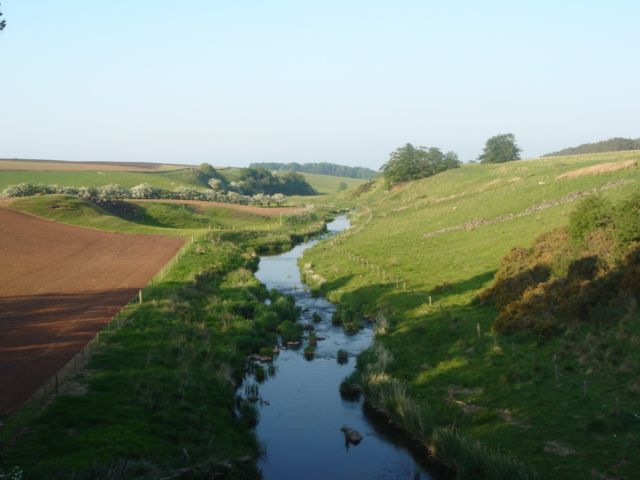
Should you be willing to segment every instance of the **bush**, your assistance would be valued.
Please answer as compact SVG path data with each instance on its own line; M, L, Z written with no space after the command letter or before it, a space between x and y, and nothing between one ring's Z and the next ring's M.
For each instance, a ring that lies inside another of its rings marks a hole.
M299 341L302 335L303 331L303 327L300 325L289 320L286 320L279 325L278 330L282 337L283 342L295 341Z
M637 193L626 201L621 203L616 210L615 221L615 233L616 239L619 245L625 245L632 242L640 242L640 193Z
M571 239L576 243L582 243L591 231L609 226L613 223L614 215L614 209L612 203L608 200L599 195L592 195L579 202L577 206L570 215L568 229Z

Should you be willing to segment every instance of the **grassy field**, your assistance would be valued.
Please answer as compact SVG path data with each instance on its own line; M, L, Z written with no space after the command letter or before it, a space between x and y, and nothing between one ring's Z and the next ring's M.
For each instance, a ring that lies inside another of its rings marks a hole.
M307 181L314 189L316 191L321 194L329 194L337 192L339 190L339 186L343 181L347 186L347 188L353 188L366 182L368 180L342 177L326 175L305 173L301 173Z
M198 169L190 168L169 168L156 171L121 171L96 167L94 170L19 170L0 169L0 191L11 185L24 183L78 187L97 187L109 184L117 184L125 188L130 188L145 182L157 187L170 190L183 187L208 188L207 180ZM311 186L320 194L336 193L341 182L346 183L348 188L352 188L362 184L365 180L305 173L303 175ZM236 168L224 168L219 171L230 181L238 181L241 169Z
M97 171L111 170L122 171L162 171L179 169L183 169L187 165L164 164L149 162L78 162L55 160L17 159L0 159L0 170L24 170L35 171L39 170L56 171L71 171L86 170Z
M118 184L125 188L129 188L144 183L149 183L154 186L170 190L180 187L206 187L206 182L196 169L188 168L154 172L116 171L111 170L79 171L50 171L40 170L36 171L16 170L0 170L0 190L12 185L23 183L66 186L78 187L82 186L89 187L96 187L111 184Z
M135 233L149 233L171 235L189 236L202 230L221 228L253 229L261 231L266 230L277 232L289 231L296 220L309 218L304 212L290 215L278 216L267 216L217 205L207 206L193 205L165 202L137 202L133 201L115 202L111 212L94 203L72 196L58 195L41 196L20 198L13 200L10 205L17 210L55 221L102 230Z
M486 452L505 451L539 471L543 478L632 478L639 466L636 451L640 443L640 400L635 389L640 369L638 317L622 338L619 331L599 331L588 324L546 341L525 333L494 337L489 329L497 313L492 306L479 306L472 300L491 283L501 259L513 246L527 247L541 234L566 224L579 196L598 190L606 197L617 201L637 192L640 170L631 164L640 160L640 151L511 162L503 165L470 165L388 190L381 185L356 199L355 228L332 245L323 243L306 252L302 263L310 263L311 270L326 280L318 287L343 306L357 308L364 304L364 314L377 315L387 332L377 337L377 344L388 352L384 374L407 384L411 404L425 410L429 419L417 426L398 413L405 404L397 398L382 406L419 437L426 422L434 426L455 426L461 434L480 441ZM578 362L584 351L598 347L595 337L622 349L627 361L625 369L615 366L598 368ZM613 162L625 169L606 168L582 169ZM363 364L376 364L375 354L362 357ZM558 362L558 352L572 352Z
M256 462L261 450L251 428L256 423L256 412L250 403L236 399L236 389L245 372L247 355L271 348L276 340L275 328L283 321L296 319L297 313L291 302L260 285L252 274L257 265L254 251L277 251L324 228L320 215L307 213L274 219L222 208L197 211L170 204L143 204L143 218L132 221L73 197L52 196L19 199L12 207L58 221L113 231L186 235L201 233L164 277L143 290L144 303L130 303L100 336L85 366L60 386L59 394L30 403L6 421L0 435L0 474L20 466L26 479L67 478L172 478L183 475L199 478L257 478ZM202 230L203 217L208 222L219 222L236 230ZM238 228L258 223L275 227L267 231Z

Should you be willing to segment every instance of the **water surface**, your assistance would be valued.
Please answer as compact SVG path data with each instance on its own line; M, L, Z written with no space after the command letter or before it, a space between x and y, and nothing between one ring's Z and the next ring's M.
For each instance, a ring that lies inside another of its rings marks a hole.
M367 328L354 335L346 335L340 327L332 326L330 322L335 306L323 298L313 297L301 280L297 262L304 251L319 241L311 240L281 255L261 257L256 277L270 289L274 288L294 296L297 304L303 311L300 322L311 323L314 311L322 317L322 322L314 324L318 336L327 338L318 342L315 359L309 361L304 358L302 348L282 351L275 361L278 373L260 385L260 397L268 403L257 404L261 418L255 430L267 453L259 465L266 480L361 479L431 479L422 464L424 459L416 459L405 446L407 441L385 429L366 414L361 401L353 402L342 400L338 390L340 382L354 370L355 356L371 344L373 335L371 328ZM341 428L344 424L357 430L365 437L358 446L346 446ZM330 236L349 227L349 222L343 215L327 225ZM335 360L338 349L349 351L349 364L341 365Z

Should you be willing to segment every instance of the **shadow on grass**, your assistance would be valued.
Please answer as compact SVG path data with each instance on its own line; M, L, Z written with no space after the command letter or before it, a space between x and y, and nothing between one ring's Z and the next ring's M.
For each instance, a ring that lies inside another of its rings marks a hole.
M495 269L493 270L489 270L462 281L451 283L446 282L431 289L428 294L434 297L434 299L442 299L453 295L457 295L465 293L469 291L478 291L494 278L496 271Z

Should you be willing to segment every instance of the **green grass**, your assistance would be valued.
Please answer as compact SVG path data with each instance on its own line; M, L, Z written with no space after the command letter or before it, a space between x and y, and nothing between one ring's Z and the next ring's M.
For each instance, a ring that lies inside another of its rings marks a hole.
M301 173L307 181L314 189L316 191L321 194L331 194L339 191L339 185L343 182L350 188L356 187L361 184L366 182L368 180L342 177L336 176L316 174L306 173Z
M23 468L26 479L60 478L64 479L107 478L117 474L121 478L165 478L184 468L195 466L194 476L207 479L213 473L225 473L226 478L257 478L256 465L260 447L251 428L257 417L253 407L245 402L237 406L236 389L245 372L247 355L274 345L278 324L295 319L297 312L291 302L278 293L268 293L252 274L258 263L253 251L287 249L295 239L317 232L322 225L317 216L308 215L285 218L280 229L272 231L211 231L197 240L162 280L144 289L144 303L130 303L102 333L85 367L63 384L59 396L30 403L7 420L0 435L0 473L15 465ZM60 221L109 230L155 232L172 230L125 221L89 203L72 197L53 196L21 199L18 206ZM186 232L180 228L191 225L198 214L187 210L174 210L175 205L145 204L146 222L160 221L173 226L176 233ZM212 214L238 226L255 219L253 215L223 210Z
M292 230L295 234L296 229L291 227L296 223L305 224L307 217L303 214L280 217L268 217L248 212L216 205L206 206L196 206L166 202L139 202L131 201L123 202L124 208L113 213L93 203L73 196L57 195L46 195L14 199L10 206L14 209L54 221L102 230L132 233L142 233L189 236L212 227L265 230L283 234ZM320 217L316 216L314 220L318 221Z
M337 243L337 251L324 242L307 251L302 262L312 262L313 271L327 280L320 288L332 299L348 305L364 305L365 312L384 316L389 323L388 333L376 339L394 356L387 373L409 383L410 398L433 413L438 425L453 425L491 449L510 452L515 458L534 466L546 478L589 478L592 470L617 478L631 478L640 465L638 456L633 453L640 443L640 422L631 414L640 412L640 400L633 387L640 372L640 357L633 346L640 338L638 318L620 334L617 330L598 332L586 325L563 336L544 342L525 334L493 338L488 332L497 312L492 307L473 304L474 297L490 284L501 259L513 246L529 246L538 235L566 224L575 203L566 203L502 222L499 217L526 211L530 207L621 180L628 182L601 193L616 201L638 191L639 168L597 175L555 180L562 173L603 162L640 159L640 151L513 162L500 165L469 165L387 191L381 186L356 200L360 203L355 217L355 232ZM594 346L594 337L600 337L623 351L628 365L626 370L615 367L591 368L578 362L581 354ZM447 227L458 226L473 219L488 219L498 223L431 236L426 235ZM570 446L576 452L565 457L544 451L551 441ZM450 386L466 389L452 396L479 408L475 413L468 413L451 399ZM561 351L571 352L559 365L563 380L555 385L554 358ZM616 396L623 407L620 416L612 417ZM370 261L369 267L349 258L349 253ZM584 399L581 385L586 378L590 392ZM386 273L386 281L377 275L378 268ZM400 279L398 288L389 278Z
M194 187L203 188L207 187L206 181L197 169L188 168L155 172L105 171L96 170L92 171L32 171L4 170L0 171L0 191L8 186L22 183L41 184L47 185L54 184L61 186L82 187L96 187L111 184L118 184L125 188L130 188L142 183L148 183L156 187L174 191L177 187Z

